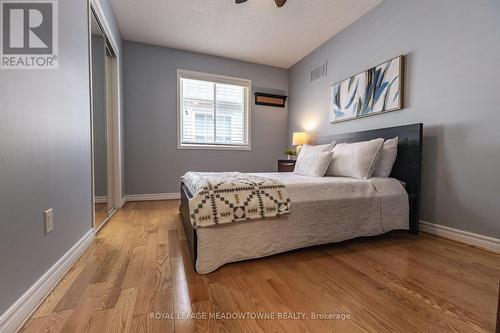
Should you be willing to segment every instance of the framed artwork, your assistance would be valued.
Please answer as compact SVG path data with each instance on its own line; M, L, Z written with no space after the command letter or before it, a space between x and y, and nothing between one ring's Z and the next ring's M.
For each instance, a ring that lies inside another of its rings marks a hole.
M330 89L330 122L332 123L350 120L386 112L400 110L403 106L403 84L404 56L399 56L384 63L332 85Z

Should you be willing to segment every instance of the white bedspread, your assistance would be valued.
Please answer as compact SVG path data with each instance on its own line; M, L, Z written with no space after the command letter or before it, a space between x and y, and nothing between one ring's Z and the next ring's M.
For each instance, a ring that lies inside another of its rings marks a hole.
M266 256L303 247L341 241L361 236L377 235L392 230L409 228L408 196L403 186L398 180L389 178L372 178L367 181L341 177L313 177L301 176L290 173L260 173L256 175L277 179L285 184L292 204L292 213L286 216L197 229L198 245L198 258L195 266L199 273L209 273L226 263Z

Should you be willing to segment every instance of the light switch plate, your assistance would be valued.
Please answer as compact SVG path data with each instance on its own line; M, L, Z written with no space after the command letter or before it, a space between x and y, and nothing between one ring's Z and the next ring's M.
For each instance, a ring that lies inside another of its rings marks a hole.
M45 211L44 212L44 228L45 234L46 234L50 233L53 229L53 209L49 209Z

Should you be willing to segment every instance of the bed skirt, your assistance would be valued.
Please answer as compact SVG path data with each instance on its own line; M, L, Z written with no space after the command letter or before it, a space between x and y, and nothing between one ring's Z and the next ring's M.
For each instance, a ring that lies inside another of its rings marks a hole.
M385 223L382 223L380 214L374 214L373 210L360 207L346 207L343 212L336 217L331 215L331 202L326 201L315 203L296 203L294 211L291 215L250 221L227 225L221 225L208 228L192 229L188 223L183 223L196 271L202 274L207 274L228 263L263 257L296 249L317 245L332 243L364 236L374 236L398 229L409 230L408 213L408 207L395 202L393 209L386 208ZM181 203L181 213L184 208ZM317 212L324 212L323 216Z

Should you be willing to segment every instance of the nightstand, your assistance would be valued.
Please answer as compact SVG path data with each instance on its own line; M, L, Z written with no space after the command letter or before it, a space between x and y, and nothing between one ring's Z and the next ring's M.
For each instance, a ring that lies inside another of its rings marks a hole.
M297 160L278 160L278 172L293 172L295 167L296 161Z

